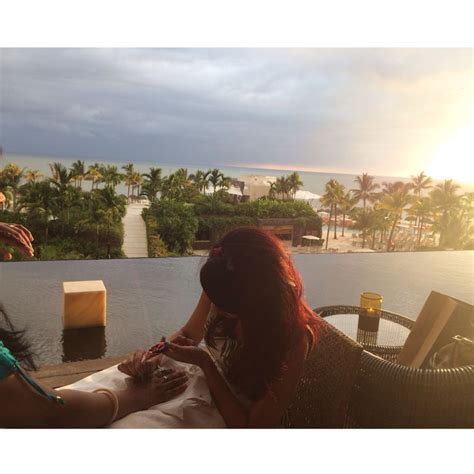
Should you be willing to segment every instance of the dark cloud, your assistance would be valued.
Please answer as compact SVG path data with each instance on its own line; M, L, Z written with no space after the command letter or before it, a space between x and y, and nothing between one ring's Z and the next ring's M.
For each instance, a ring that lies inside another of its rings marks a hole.
M107 159L155 160L169 163L268 164L328 168L344 171L358 170L362 167L381 174L396 174L419 166L436 140L471 119L469 103L472 98L472 50L301 49L2 49L0 54L0 142L7 151L45 155L52 154Z

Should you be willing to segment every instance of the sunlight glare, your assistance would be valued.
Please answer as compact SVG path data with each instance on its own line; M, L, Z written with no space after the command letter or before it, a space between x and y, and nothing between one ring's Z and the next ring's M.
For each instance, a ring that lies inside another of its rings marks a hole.
M463 182L474 182L474 168L473 164L474 160L474 123L462 128L458 129L450 138L437 149L432 159L427 168L427 174L436 179L452 179Z

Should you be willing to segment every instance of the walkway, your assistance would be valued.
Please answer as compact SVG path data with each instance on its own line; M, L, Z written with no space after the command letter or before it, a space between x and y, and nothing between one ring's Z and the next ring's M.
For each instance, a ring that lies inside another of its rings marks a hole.
M148 204L134 203L129 205L128 204L126 214L123 219L124 231L123 251L126 257L131 258L144 257L148 257L148 250L146 232L146 227L141 214L144 207Z

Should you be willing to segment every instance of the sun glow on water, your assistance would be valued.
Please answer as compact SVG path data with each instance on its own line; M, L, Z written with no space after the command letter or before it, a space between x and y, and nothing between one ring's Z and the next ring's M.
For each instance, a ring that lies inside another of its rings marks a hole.
M471 122L468 126L459 129L445 142L437 149L426 170L427 174L436 179L452 179L463 182L474 183L474 123Z

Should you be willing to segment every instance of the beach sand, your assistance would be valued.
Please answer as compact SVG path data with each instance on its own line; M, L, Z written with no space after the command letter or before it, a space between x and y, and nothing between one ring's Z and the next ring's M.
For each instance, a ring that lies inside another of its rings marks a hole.
M324 245L321 247L314 245L296 246L292 246L290 241L283 241L285 247L289 250L291 254L308 254L331 253L351 253L362 252L366 253L375 252L375 250L370 250L368 242L366 242L366 248L362 249L361 246L362 239L352 237L352 232L350 229L343 238L340 234L336 240L330 237L327 251ZM208 250L195 250L192 255L204 256L208 256ZM357 246L353 245L354 241L358 242Z

